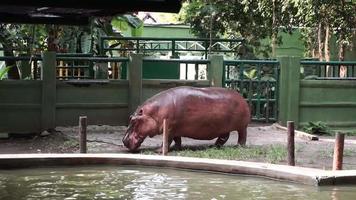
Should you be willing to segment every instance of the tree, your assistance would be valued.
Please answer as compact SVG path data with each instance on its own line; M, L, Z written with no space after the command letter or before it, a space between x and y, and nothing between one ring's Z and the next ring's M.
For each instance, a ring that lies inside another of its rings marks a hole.
M345 49L352 47L352 38L355 33L356 23L356 4L352 3L348 3L344 0L305 0L307 1L296 0L298 9L298 17L300 22L300 26L307 27L306 31L304 33L305 39L310 41L306 42L308 50L313 49L309 52L317 52L317 57L321 60L330 60L330 41L331 35L335 35L339 51L338 59L342 61L345 55ZM318 35L314 35L316 31Z
M249 45L253 47L255 54L263 54L266 58L274 45L261 43L261 40L265 38L272 38L274 44L281 44L281 37L277 36L279 31L284 31L291 32L291 28L297 22L293 16L297 13L295 2L291 0L245 0L241 1L235 0L218 0L214 1L202 0L191 0L183 6L184 11L181 15L184 20L191 25L194 33L201 37L217 37L221 36L231 38L238 37L242 37L247 40Z
M44 44L44 26L36 25L31 25L9 24L0 24L0 42L3 46L4 56L8 56L12 57L19 54L29 54ZM19 79L20 77L18 69L16 65L16 62L12 60L5 61L6 67L10 67L8 73L8 78L13 79Z
M74 26L52 25L40 25L18 24L0 24L0 42L3 46L4 56L8 56L13 57L21 54L32 55L38 54L45 50L50 50L62 53L92 53L98 55L100 47L100 37L105 36L123 36L119 33L117 33L112 29L117 23L118 20L125 22L125 20L132 26L133 21L139 24L139 28L133 29L139 36L140 27L142 33L142 21L133 15L123 15L125 16L94 18L89 26ZM9 79L20 79L20 74L15 61L11 60L6 60L5 65L9 67L8 76Z

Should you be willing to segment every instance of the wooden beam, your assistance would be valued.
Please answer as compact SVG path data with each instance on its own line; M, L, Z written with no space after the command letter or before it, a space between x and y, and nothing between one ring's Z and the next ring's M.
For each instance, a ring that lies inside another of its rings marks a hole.
M103 10L101 9L110 10L114 10L118 12L146 11L165 12L179 12L181 5L181 0L144 0L146 1L138 0L120 0L122 1L114 0L60 0L55 0L51 1L47 0L34 0L30 1L16 0L1 0L0 5L8 6L25 7L36 7L43 8L47 7L58 8L69 8L86 9Z

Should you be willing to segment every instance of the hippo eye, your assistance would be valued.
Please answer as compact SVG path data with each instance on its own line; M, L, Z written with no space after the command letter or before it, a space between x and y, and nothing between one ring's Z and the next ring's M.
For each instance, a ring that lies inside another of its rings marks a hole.
M138 115L142 115L143 113L143 109L140 109L138 113Z

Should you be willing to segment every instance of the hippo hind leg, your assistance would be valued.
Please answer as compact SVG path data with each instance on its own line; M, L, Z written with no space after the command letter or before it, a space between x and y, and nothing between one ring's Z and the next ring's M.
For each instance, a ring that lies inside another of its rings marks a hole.
M215 146L219 148L223 146L227 141L229 139L230 133L226 133L224 134L223 134L217 138L216 143L215 141Z
M238 130L238 145L244 146L246 145L247 133L247 127L244 128L240 130Z
M182 148L182 144L181 137L174 137L173 139L175 143L173 147L174 150L181 150Z

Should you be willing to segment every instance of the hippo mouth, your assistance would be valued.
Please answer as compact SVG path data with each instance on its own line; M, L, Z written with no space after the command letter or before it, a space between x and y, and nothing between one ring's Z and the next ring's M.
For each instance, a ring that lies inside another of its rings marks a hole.
M143 137L141 137L137 134L126 134L124 138L123 137L123 142L124 146L130 150L131 152L135 152L140 147L143 142L145 138Z

